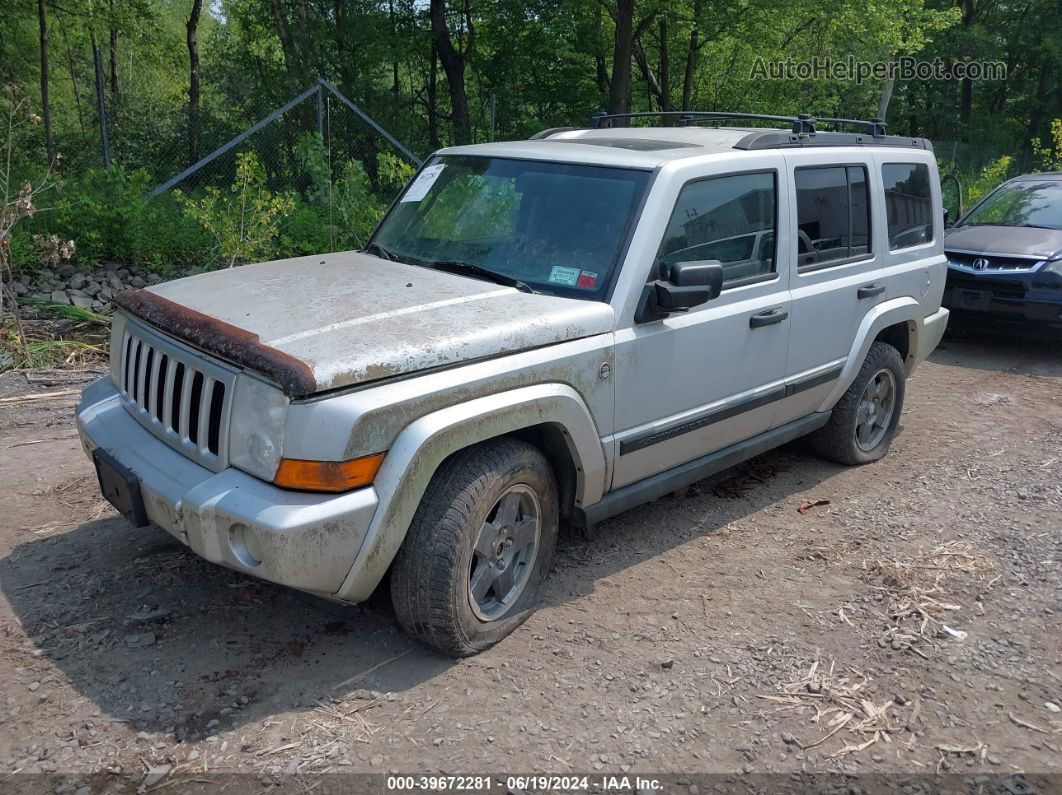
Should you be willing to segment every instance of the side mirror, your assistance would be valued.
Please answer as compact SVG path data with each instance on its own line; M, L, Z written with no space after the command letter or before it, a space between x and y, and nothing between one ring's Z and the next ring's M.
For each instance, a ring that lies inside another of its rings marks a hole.
M945 230L952 227L953 223L950 219L950 211L948 208L944 208L943 213L943 222Z
M660 319L674 312L685 311L715 298L720 294L724 278L723 265L717 260L674 263L671 268L669 279L650 282L645 287L640 305L635 318L636 322L645 322Z

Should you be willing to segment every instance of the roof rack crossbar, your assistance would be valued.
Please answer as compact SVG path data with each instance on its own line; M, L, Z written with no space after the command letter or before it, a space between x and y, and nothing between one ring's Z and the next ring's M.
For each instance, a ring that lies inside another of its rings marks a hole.
M649 117L678 118L683 126L689 126L716 121L739 120L751 120L785 122L789 124L794 134L815 134L817 123L825 123L834 126L851 126L860 127L864 133L876 137L886 136L886 124L881 118L866 120L832 117L818 117L807 114L799 114L795 116L736 112L708 111L655 111L611 114L601 111L592 116L590 124L592 129L611 128L614 121Z
M881 137L886 135L886 124L882 119L876 118L869 120L862 120L842 118L818 117L816 121L838 126L842 125L862 127L864 132L875 137Z
M679 111L656 111L610 114L601 110L591 117L590 124L591 129L605 129L613 127L613 121L648 117L675 118L680 119L682 126L691 126L701 121L751 120L785 122L791 125L794 134L809 134L815 132L815 118L806 114L795 116L735 112Z

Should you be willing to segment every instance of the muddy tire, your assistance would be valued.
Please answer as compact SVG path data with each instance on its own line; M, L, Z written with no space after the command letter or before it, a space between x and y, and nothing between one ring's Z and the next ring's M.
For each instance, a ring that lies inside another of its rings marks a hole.
M558 490L550 464L535 447L515 439L499 439L476 445L449 458L430 482L391 571L391 596L398 621L407 633L449 656L469 656L490 647L517 628L534 610L541 587L551 568L558 530Z
M903 407L906 375L902 357L896 349L887 343L874 341L854 381L834 408L829 422L811 436L811 444L816 453L823 458L846 465L859 465L879 460L887 453L896 431Z

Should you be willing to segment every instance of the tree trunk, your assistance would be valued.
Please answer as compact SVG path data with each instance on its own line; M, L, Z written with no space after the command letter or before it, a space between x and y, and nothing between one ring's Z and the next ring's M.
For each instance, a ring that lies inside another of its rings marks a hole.
M113 104L117 107L119 96L118 59L118 30L112 21L109 32L109 67L110 88ZM113 16L115 9L115 0L109 0L109 8Z
M38 11L40 50L40 70L41 108L45 137L47 159L49 168L54 167L56 155L53 133L49 95L49 81L48 38L45 0L38 0Z
M97 109L100 131L103 167L108 170L111 166L110 147L104 85L105 81L102 60L100 49L94 29L90 28L90 41L93 58Z
M298 71L296 63L296 57L292 35L283 9L279 0L272 0L270 7L273 15L279 41L280 39L285 66L293 88L297 83L296 76Z
M595 23L594 52L597 88L601 95L606 101L609 93L611 78L607 68L607 54L602 48L604 41L602 9L600 4L595 4L595 13L594 17Z
M188 160L190 166L199 160L200 114L200 87L199 58L197 34L203 5L202 0L193 0L192 8L186 26L186 40L189 58L188 127Z
M681 110L686 111L691 110L692 92L698 54L701 46L699 39L699 32L696 26L691 30L685 66Z
M667 112L673 111L674 107L671 100L671 90L668 34L669 36L669 26L667 16L660 18L659 27L660 42L659 59L659 83L661 92L660 101L662 111Z
M635 0L616 0L615 33L613 57L613 65L610 83L608 113L613 114L629 113L631 109L631 62L633 53Z
M473 47L473 34L470 15L466 0L465 15L468 32L464 53L459 53L454 47L446 19L446 0L430 0L430 12L433 34L438 55L447 79L451 102L451 115L455 143L459 145L471 143L471 129L469 108L465 82L465 67Z
M85 123L75 67L72 51L67 45L67 59L72 88L80 129L83 135L85 132Z
M296 52L298 56L299 72L297 83L299 87L308 80L320 73L317 59L315 55L320 49L316 47L311 33L309 19L310 14L306 0L298 0L295 4L296 14Z
M438 126L437 85L438 55L433 38L431 45L430 72L429 72L427 97L428 107L428 127L429 143L432 150L439 149L440 145Z
M890 74L886 79L882 87L879 99L877 114L877 118L886 122L888 108L893 93L895 81L895 76Z
M599 53L595 55L596 76L596 80L599 91L607 97L610 87L610 82L611 78L607 69L607 63L605 54Z
M390 45L392 57L392 91L394 102L394 110L398 111L398 101L400 93L399 66L399 46L397 26L394 4L394 0L389 0L389 12L391 35L391 40Z
M1021 150L1023 164L1030 164L1032 157L1032 148L1031 143L1032 139L1041 136L1045 108L1052 83L1049 59L1044 58L1041 62L1039 76L1037 82L1036 92L1030 104L1030 120Z
M969 77L964 77L961 83L960 108L960 121L965 124L969 122L972 114L972 82Z
M634 56L645 81L649 100L652 107L652 99L656 99L661 111L667 112L672 110L666 73L668 66L668 60L666 44L662 44L660 55L661 73L659 79L653 72L643 45L641 39L636 39L634 45ZM663 126L670 126L672 120L665 116L663 120ZM666 32L666 23L663 28Z

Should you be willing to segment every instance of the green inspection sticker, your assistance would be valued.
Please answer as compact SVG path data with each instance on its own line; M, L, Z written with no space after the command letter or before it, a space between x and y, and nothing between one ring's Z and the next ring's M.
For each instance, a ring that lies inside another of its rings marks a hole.
M567 267L554 266L551 270L548 280L551 283L574 287L577 283L581 273L580 269Z

